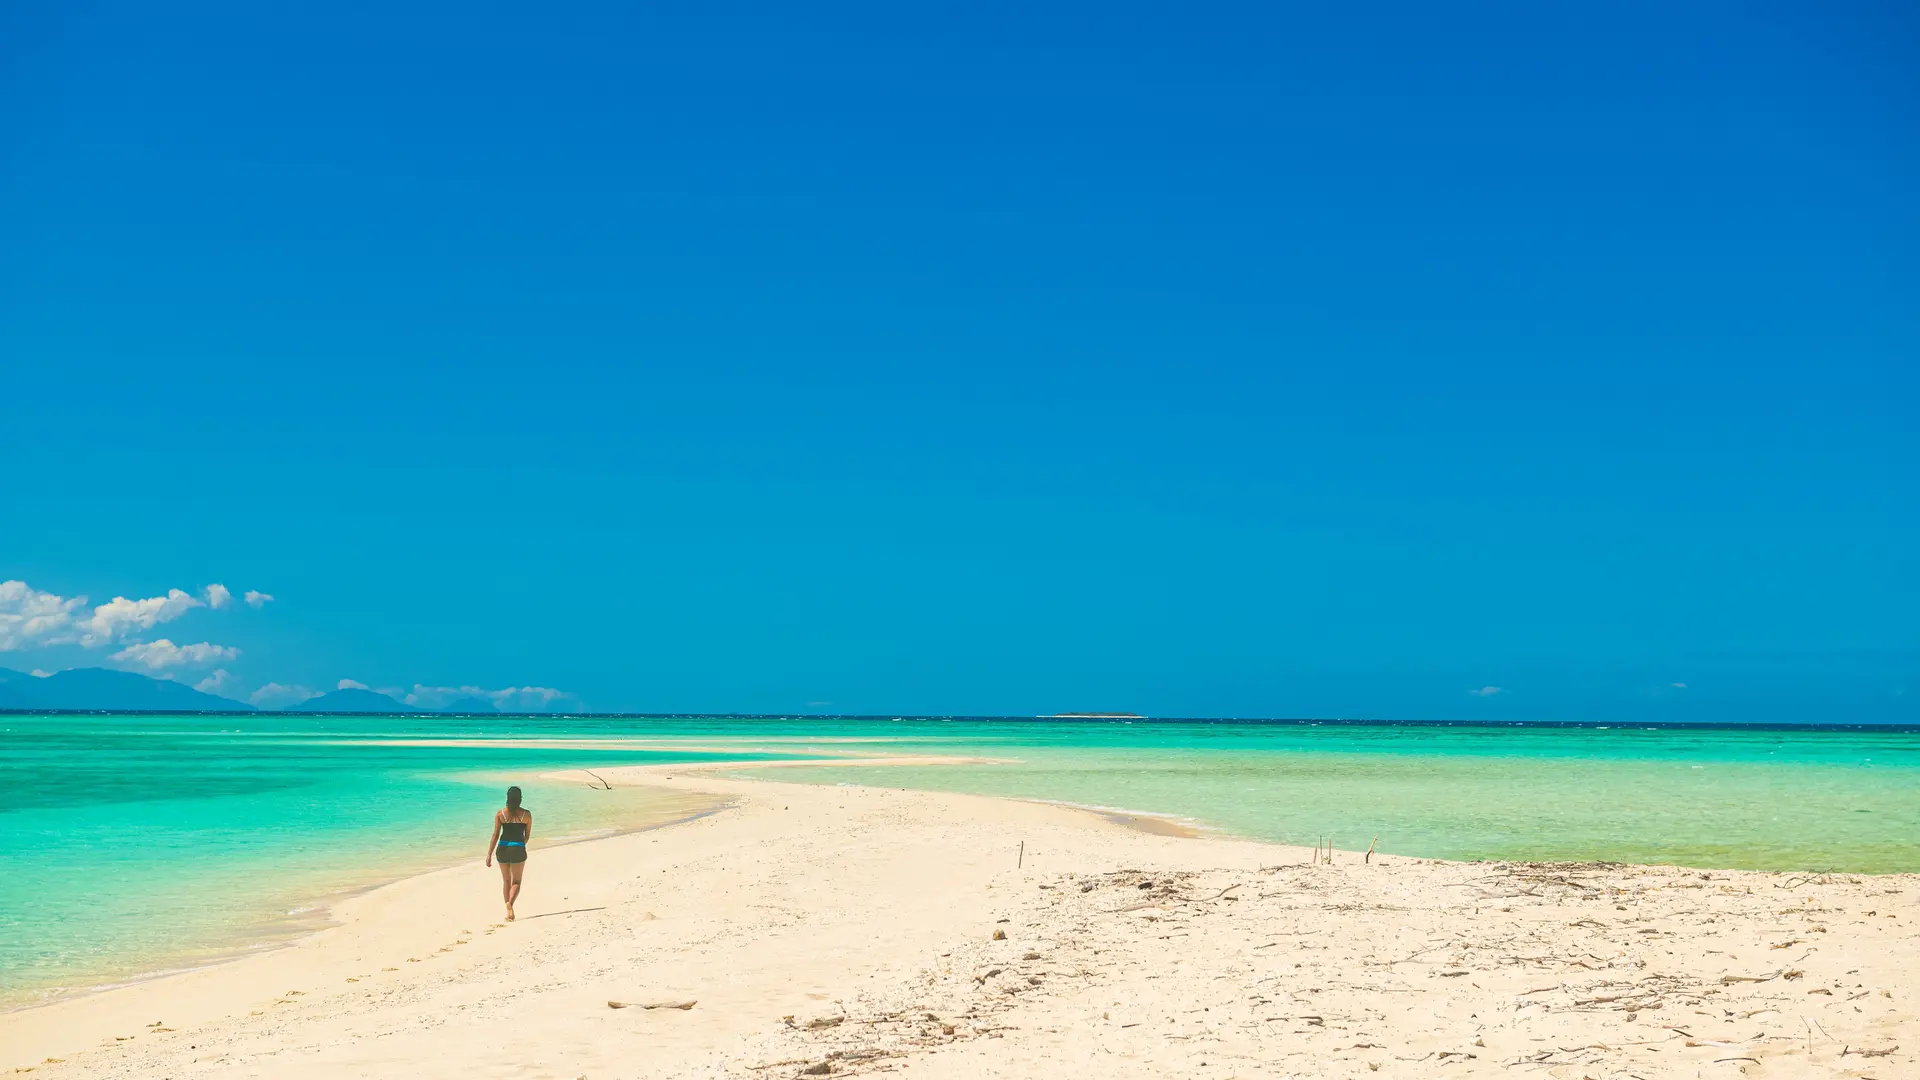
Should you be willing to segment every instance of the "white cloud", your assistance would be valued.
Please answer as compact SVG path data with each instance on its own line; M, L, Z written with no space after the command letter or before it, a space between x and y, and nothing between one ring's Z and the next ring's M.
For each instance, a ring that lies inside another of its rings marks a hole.
M343 678L338 681L336 685L336 690L343 690L352 689L365 690L369 689L368 685L359 681L347 678Z
M1503 692L1502 688L1497 686L1485 686L1480 688L1467 691L1470 695L1485 697L1490 697L1499 694Z
M132 644L111 655L109 660L131 666L138 665L156 671L174 667L195 666L236 659L240 650L232 647L216 645L206 642L181 646L163 638L149 643Z
M206 606L203 602L185 591L171 588L165 596L133 600L118 596L94 609L93 614L78 627L74 642L85 647L101 646L132 633L151 629L158 624L174 620L194 608Z
M190 609L207 605L181 589L170 589L166 595L135 600L117 596L112 601L95 607L90 614L83 614L86 597L67 598L33 588L20 580L0 582L0 651L36 646L77 644L86 647L103 646L128 635L177 618Z
M551 688L531 686L524 686L494 691L488 695L502 711L544 711L557 707L579 707L581 701L572 693Z
M135 599L120 596L86 611L86 596L64 597L31 587L22 580L0 581L0 651L44 646L77 645L88 648L106 646L175 619L195 608L225 606L232 596L222 585L207 586L207 601L179 589L171 589L163 596Z
M234 681L230 674L225 668L216 670L195 684L195 689L204 693L219 694L223 693Z
M23 580L0 581L0 651L9 651L45 643L48 639L70 632L75 613L85 606L85 597L66 598L30 587Z
M300 685L289 686L271 682L250 693L248 700L253 704L265 707L282 707L299 703L318 696L317 692Z
M472 685L452 687L416 684L402 698L406 704L429 709L442 708L461 697L479 697L491 701L496 708L507 712L521 711L530 712L549 711L557 707L577 710L581 704L577 695L553 688L530 686L489 689Z
M248 590L244 595L244 602L253 608L259 608L274 600L274 595L254 590Z
M557 699L571 696L560 690L542 687L525 686L523 687L512 687L492 692L489 696L495 699L497 704L511 701L542 705L550 704Z
M1679 689L1683 689L1687 688L1687 683L1683 682L1672 682L1671 687Z

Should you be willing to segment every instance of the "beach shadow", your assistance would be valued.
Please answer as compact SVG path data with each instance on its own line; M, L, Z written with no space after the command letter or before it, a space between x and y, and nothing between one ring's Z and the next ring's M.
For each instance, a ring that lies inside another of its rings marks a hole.
M605 906L589 907L552 912L526 916L519 920L523 922L540 918L601 910L606 910Z

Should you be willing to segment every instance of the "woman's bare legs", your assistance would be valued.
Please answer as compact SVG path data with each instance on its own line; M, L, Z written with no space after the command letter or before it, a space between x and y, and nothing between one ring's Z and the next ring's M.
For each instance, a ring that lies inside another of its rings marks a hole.
M503 894L507 909L506 920L512 922L515 918L514 905L520 893L522 879L525 863L501 864L503 876Z
M517 896L519 889L520 868L523 864L500 862L498 866L501 873L503 898L506 908L506 921L514 921L513 903Z

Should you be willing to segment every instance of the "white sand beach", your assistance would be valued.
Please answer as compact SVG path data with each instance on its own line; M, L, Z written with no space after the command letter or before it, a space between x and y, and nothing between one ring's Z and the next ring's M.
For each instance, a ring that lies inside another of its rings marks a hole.
M1920 877L1753 873L1628 866L1453 863L1337 851L1323 864L1309 850L1141 827L1073 808L961 795L776 783L672 766L595 771L615 784L652 784L724 800L718 812L670 827L541 850L536 843L516 924L500 924L497 873L473 862L399 882L344 902L331 929L243 959L0 1016L0 1067L41 1077L240 1078L776 1078L897 1073L910 1077L1677 1077L1920 1077Z

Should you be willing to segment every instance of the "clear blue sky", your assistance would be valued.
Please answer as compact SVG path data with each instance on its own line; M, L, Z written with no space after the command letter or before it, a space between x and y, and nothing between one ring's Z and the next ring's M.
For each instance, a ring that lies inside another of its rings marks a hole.
M0 578L92 603L220 583L275 595L262 609L196 610L145 635L238 648L224 693L280 685L556 687L600 709L1028 713L1092 708L1175 714L1584 719L1920 720L1920 18L1904 3L1212 5L321 5L7 4L0 44ZM0 651L0 667L100 664L108 651L71 644Z

